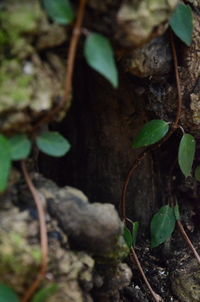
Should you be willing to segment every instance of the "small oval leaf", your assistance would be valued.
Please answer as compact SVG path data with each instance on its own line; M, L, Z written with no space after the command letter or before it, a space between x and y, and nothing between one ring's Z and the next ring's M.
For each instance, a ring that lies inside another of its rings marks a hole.
M125 226L124 227L124 239L128 247L131 248L133 243L133 239L131 231Z
M133 147L137 148L144 147L148 146L157 142L163 138L167 133L169 129L169 124L166 122L162 120L151 120L151 121L145 124L139 133L135 140L133 144Z
M12 160L19 160L27 158L29 156L31 149L31 143L29 139L28 139L26 135L23 134L19 135L21 134L17 135L16 135L10 138L9 140L11 148L11 156Z
M193 25L193 21L192 10L190 6L182 3L180 3L172 15L169 22L172 29L177 36L188 46L190 46L192 41Z
M196 144L195 139L192 135L188 134L184 134L180 142L179 146L178 157L178 161L180 168L182 172L185 176L186 177L190 175L194 159L195 152L196 148Z
M94 69L106 78L115 88L118 87L118 73L114 57L114 53L110 42L105 36L95 33L90 33L86 39L84 47L84 55L88 64Z
M200 181L200 166L197 166L195 170L195 177L197 181Z
M20 302L20 301L16 293L9 287L3 284L0 284L0 302Z
M36 142L39 149L43 152L49 155L57 157L63 156L68 152L70 148L70 144L69 143L62 135L57 132L45 132L36 138Z
M10 145L8 139L2 135L0 135L0 192L4 192L7 187L8 179L10 174L11 164L11 158Z
M133 247L135 247L137 238L137 236L139 228L139 222L134 222L133 225L132 238L133 244L132 242Z
M52 285L46 288L43 288L38 291L35 295L31 301L32 302L47 302L49 298L55 294L58 290L58 288L59 288L57 284L52 284Z
M168 239L169 239L173 231L174 231L176 219L175 217L173 208L168 205L164 205L153 217L151 223L151 247L153 248L163 243Z
M66 25L70 23L74 20L75 16L73 9L69 0L43 0L43 4L48 14L53 20L59 24Z

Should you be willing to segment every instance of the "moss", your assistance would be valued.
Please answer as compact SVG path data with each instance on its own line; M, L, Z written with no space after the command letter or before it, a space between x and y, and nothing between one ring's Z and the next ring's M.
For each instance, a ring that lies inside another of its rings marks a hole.
M114 249L108 253L105 254L103 258L100 258L96 259L98 263L104 264L107 263L118 263L120 262L129 255L130 251L122 236L120 236L116 245Z
M24 34L28 34L32 35L37 33L38 27L42 18L43 14L38 1L23 1L9 0L6 5L6 9L0 13L0 21L1 25L0 38L0 44L1 48L9 43L9 50L11 54L20 55L25 52L26 54L30 53L30 47L29 43L23 36Z
M7 44L8 44L9 41L8 36L5 32L6 31L0 30L0 46L1 48Z
M30 281L34 277L38 270L40 265L41 259L41 252L39 243L33 244L29 242L28 238L28 234L27 221L29 218L28 212L20 212L15 208L11 208L10 210L5 212L3 211L0 212L0 222L1 226L0 231L0 282L4 282L14 288L16 288L17 292L23 292L27 277Z
M123 29L124 36L123 40L127 36L128 40L131 45L140 46L147 42L154 37L162 34L166 29L167 23L171 14L178 4L178 0L167 0L169 1L161 0L143 0L138 2L132 1L122 3L120 10L119 10L117 18L120 25Z
M0 110L4 111L8 110L13 107L19 109L23 108L27 104L28 104L33 93L31 83L33 76L29 75L23 73L22 67L17 59L13 59L11 60L7 60L3 62L0 71L0 83L1 97Z
M38 23L41 18L43 14L38 1L29 1L23 0L25 1L10 0L9 2L8 0L6 7L6 11L2 12L0 16L0 20L3 21L3 27L8 30L8 33L10 33L15 37L23 33L32 33L37 31L38 27ZM12 30L12 32L9 31Z
M3 271L5 274L12 273L25 273L30 270L30 265L38 266L41 260L41 252L39 246L30 246L25 238L20 234L13 231L13 232L6 234L4 232L0 232L1 236L0 249L0 259L1 257L0 265L0 269L2 275Z

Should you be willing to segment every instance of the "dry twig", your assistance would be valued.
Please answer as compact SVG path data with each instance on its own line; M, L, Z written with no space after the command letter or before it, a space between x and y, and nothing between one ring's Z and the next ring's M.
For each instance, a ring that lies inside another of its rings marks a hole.
M156 302L161 302L162 300L162 298L156 293L155 293L150 284L146 276L142 267L135 251L133 247L131 249L132 257L136 264L142 276L144 281L150 292Z
M200 265L200 257L197 251L191 241L184 229L184 228L180 220L178 220L177 223L180 231L183 237L189 246L197 260Z

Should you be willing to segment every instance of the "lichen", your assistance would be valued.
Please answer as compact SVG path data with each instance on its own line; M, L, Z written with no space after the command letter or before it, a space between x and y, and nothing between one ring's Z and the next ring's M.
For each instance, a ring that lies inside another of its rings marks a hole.
M2 211L0 213L1 224L0 233L0 282L4 282L17 289L19 293L23 292L24 287L27 277L31 279L37 272L41 259L41 255L40 246L37 244L30 244L28 241L28 233L27 226L28 212L24 212L20 213L18 209L14 207L14 208L6 212Z
M66 32L64 28L56 24L50 23L38 0L23 1L12 0L8 0L1 6L0 15L0 58L2 62L0 69L0 88L1 92L0 107L0 124L1 130L16 132L26 131L30 128L33 121L52 108L56 98L63 95L65 73L63 72L64 66L58 57L56 66L54 61L46 59L44 63L40 57L40 50L48 49L61 44L66 40ZM55 70L59 71L55 74Z
M6 111L13 108L18 110L24 108L28 104L30 99L33 92L32 86L30 85L34 75L25 74L22 69L21 62L15 58L10 60L4 60L0 69L0 80L1 94L0 111Z
M118 24L123 28L124 38L123 38L125 42L126 38L132 46L139 46L149 41L152 37L160 35L165 31L167 27L167 23L171 14L175 8L178 3L178 0L151 0L147 1L146 1L134 2L136 1L123 2L117 16Z
M97 263L106 264L110 264L119 263L129 255L130 251L130 250L125 242L123 237L120 235L116 244L115 249L107 253L102 257L96 259Z

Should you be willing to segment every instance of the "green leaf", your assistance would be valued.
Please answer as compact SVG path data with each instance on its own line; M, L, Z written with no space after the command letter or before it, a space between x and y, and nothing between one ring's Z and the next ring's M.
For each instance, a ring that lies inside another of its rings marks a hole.
M164 205L153 217L151 223L151 246L152 248L156 247L164 242L171 237L172 232L174 231L176 219L175 217L173 208L168 205Z
M193 25L193 21L192 10L190 6L182 3L180 3L172 15L169 22L172 29L177 36L188 46L190 46L192 41Z
M197 181L200 181L200 166L197 166L195 170L195 177Z
M49 16L56 22L60 24L66 25L70 23L74 20L75 16L73 9L69 0L43 0L43 4Z
M195 152L196 148L196 144L195 139L192 135L188 134L184 134L180 142L178 154L178 161L180 168L182 172L185 176L186 177L190 175L194 159Z
M4 192L7 187L8 179L10 174L11 164L11 158L10 145L8 139L2 135L0 135L0 192Z
M20 302L20 301L16 293L9 287L3 284L0 284L0 302Z
M31 301L32 302L48 302L47 298L48 299L49 298L57 292L59 287L58 286L57 284L52 284L52 285L46 288L42 288L42 289L38 291Z
M134 222L133 224L132 239L133 243L132 244L134 248L136 243L137 237L137 236L139 228L139 222Z
M124 238L126 243L129 248L131 248L133 243L133 239L131 231L125 226L124 229Z
M174 208L174 212L176 220L180 220L181 218L179 208L179 206L177 202Z
M69 143L62 135L57 132L45 132L36 138L36 142L39 149L43 152L51 156L59 157L64 155L68 152L70 148L70 144Z
M92 34L89 34L85 42L84 49L84 53L87 63L94 69L106 78L115 88L118 87L118 73L114 57L114 53L110 42L105 36L95 33L90 33Z
M165 136L169 129L169 127L168 123L162 120L151 120L150 122L146 123L139 133L135 140L133 144L133 147L137 148L144 147L148 146L157 142L163 138Z
M10 138L9 140L11 148L11 156L12 160L19 160L27 158L29 156L31 149L31 143L29 139L28 139L26 135L23 134L19 135L21 134L17 135L16 135Z

